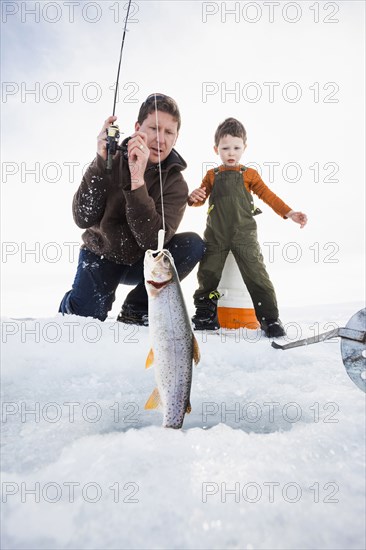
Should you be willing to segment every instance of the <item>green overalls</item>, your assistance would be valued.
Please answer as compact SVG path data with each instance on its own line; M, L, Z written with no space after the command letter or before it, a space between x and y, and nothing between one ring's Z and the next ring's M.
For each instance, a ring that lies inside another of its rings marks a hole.
M259 322L264 319L278 319L278 311L275 291L265 267L257 238L257 225L253 215L255 211L252 194L248 192L244 184L244 173L247 169L242 166L240 171L232 170L226 170L221 172L216 168L213 188L209 198L209 208L206 229L204 234L207 250L200 264L198 272L198 279L199 287L193 296L197 306L199 298L209 298L210 293L217 290L227 256L231 249L251 298Z

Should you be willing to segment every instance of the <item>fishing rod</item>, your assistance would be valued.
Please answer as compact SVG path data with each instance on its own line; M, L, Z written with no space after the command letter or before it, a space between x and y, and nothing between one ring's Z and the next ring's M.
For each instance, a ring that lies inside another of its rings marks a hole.
M117 151L121 149L118 143L120 137L120 133L119 126L115 124L111 124L106 131L107 137L107 154L106 173L110 174L112 171L113 158ZM115 115L117 96L118 92L119 80L122 58L123 51L125 39L130 8L132 0L129 0L121 45L119 61L116 82L114 98L113 107L113 116Z

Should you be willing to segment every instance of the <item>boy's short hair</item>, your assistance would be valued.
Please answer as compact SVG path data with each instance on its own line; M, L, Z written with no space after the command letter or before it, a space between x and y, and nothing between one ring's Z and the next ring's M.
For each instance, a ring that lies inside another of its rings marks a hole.
M137 122L141 125L148 115L155 112L155 108L159 111L169 113L177 123L177 130L179 131L181 124L181 118L178 106L174 99L164 94L157 93L149 95L145 101L141 105L138 115ZM156 96L156 105L155 102L155 94Z
M223 121L218 127L215 133L215 146L217 147L221 138L225 137L226 135L230 135L234 137L238 137L243 139L244 145L246 144L246 140L247 136L246 131L242 123L236 119L231 117Z

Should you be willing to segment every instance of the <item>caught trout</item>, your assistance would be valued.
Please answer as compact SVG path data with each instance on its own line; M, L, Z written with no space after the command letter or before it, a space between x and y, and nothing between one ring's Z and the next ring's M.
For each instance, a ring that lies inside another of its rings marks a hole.
M148 249L145 254L144 265L145 284L149 300L148 308L150 337L152 346L146 362L146 369L154 364L157 387L152 393L146 404L145 409L161 408L163 413L163 427L176 428L181 428L185 414L191 412L190 396L192 377L192 362L199 363L200 356L197 342L193 334L174 261L169 251L165 249L157 253Z

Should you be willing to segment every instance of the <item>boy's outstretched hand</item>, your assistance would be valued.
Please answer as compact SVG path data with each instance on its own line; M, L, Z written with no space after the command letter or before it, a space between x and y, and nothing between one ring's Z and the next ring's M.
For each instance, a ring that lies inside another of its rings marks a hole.
M195 189L189 196L188 199L188 203L191 204L198 202L204 201L206 198L206 192L205 188L201 188L203 187Z
M286 215L286 216L296 223L300 224L300 228L302 228L306 225L307 221L307 215L301 212L296 212L292 210Z

